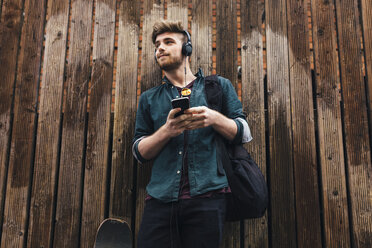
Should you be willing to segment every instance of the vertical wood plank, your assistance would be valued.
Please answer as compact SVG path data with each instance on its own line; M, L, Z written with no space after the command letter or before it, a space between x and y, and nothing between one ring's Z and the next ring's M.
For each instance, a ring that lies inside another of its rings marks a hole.
M168 0L167 3L167 18L168 20L177 21L181 21L182 24L185 30L189 29L188 28L188 0Z
M108 181L110 132L111 99L113 78L114 58L115 22L116 10L116 0L96 0L95 13L93 52L93 57L91 79L87 140L83 195L80 247L93 247L97 229L102 221L105 217L107 193L108 192L107 185Z
M360 36L358 32L360 29L359 23L358 2L355 0L336 0L337 26L339 46L340 67L343 104L345 141L346 145L346 151L348 178L351 208L352 234L352 245L355 247L372 247L371 235L372 231L372 201L365 201L366 197L371 196L372 188L372 180L370 175L372 174L371 155L369 140L368 119L367 114L366 103L365 84L363 79L361 55Z
M153 24L158 21L164 18L164 0L144 0L143 7L143 20L141 66L141 92L142 92L161 83L161 70L156 63L154 56L154 45L151 38ZM144 202L146 195L146 187L150 178L151 172L151 167L150 163L142 164L143 165L138 164L137 173L137 183L136 206L136 223L135 232L137 236L144 207Z
M13 96L16 72L18 50L22 25L23 0L5 0L2 4L2 12L0 24L0 76L2 80L0 90L0 233L2 233L4 207L5 199L5 193L7 178L8 158L10 147L11 121L11 109L13 100Z
M340 102L341 98L339 88L339 78L337 74L337 39L335 35L336 32L334 11L334 6L332 2L319 0L312 0L311 5L313 24L313 37L315 64L317 116L321 173L323 200L323 213L325 240L325 247L351 247L350 240L346 183L345 172L344 152L343 150L341 114Z
M236 88L237 86L237 29L236 0L217 0L216 3L216 72L220 75L229 79Z
M370 123L369 124L370 130L372 130L372 74L372 20L371 15L372 17L372 1L366 0L361 0L361 8L362 22L363 40L363 44L365 57L366 79L367 77L368 106ZM371 136L370 139L371 141Z
M65 60L69 9L69 1L62 0L48 2L48 19L46 25L44 60L43 63L43 74L40 92L40 102L36 144L33 181L30 210L30 216L27 247L50 247L52 243L52 236L54 219L54 215L56 175L58 170L58 163L59 151L61 114L63 90Z
M241 0L241 40L242 72L242 98L243 110L247 115L247 120L250 127L253 139L246 147L260 167L262 173L266 176L266 148L265 131L265 116L264 81L263 58L263 46L262 27L263 21L264 5L262 1ZM261 248L268 247L268 220L266 215L259 219L254 219L245 221L244 238L244 247L259 247Z
M211 74L213 69L212 64L212 1L194 0L192 2L191 26L193 50L193 53L191 57L191 69L193 72L197 72L198 68L202 69L205 75Z
M297 241L299 247L322 247L319 200L318 175L317 169L315 136L314 121L314 110L310 64L309 32L308 28L307 11L307 1L287 0L287 9L289 52L289 66L292 122L294 170L297 228Z
M24 20L21 38L14 101L14 116L11 143L8 175L5 206L4 223L2 242L2 247L23 247L27 233L27 224L29 209L29 195L32 176L31 176L33 165L36 119L36 115L40 69L41 55L43 37L46 2L40 1L26 0L24 10Z
M140 24L140 2L133 0L128 0L120 2L119 31L119 35L115 98L115 109L113 133L112 167L111 174L110 208L109 216L119 216L125 219L128 223L133 224L135 211L133 208L133 202L135 198L135 193L133 182L135 176L133 167L132 142L134 133L135 117L137 102L137 83L139 51L138 48L139 44Z
M265 1L266 15L267 67L268 111L269 125L270 179L271 215L272 247L296 247L296 225L295 212L294 189L292 148L291 115L289 79L288 44L287 36L286 5L285 0L277 1Z
M66 81L67 87L63 123L60 165L59 173L54 242L54 247L79 247L79 232L81 217L82 188L84 145L86 121L86 114L89 76L90 74L90 60L92 18L93 0L75 0L71 2L71 32L69 56L68 63L66 67Z
M216 73L229 79L237 90L237 29L236 0L217 0L216 3ZM237 223L227 223L225 224L223 241L220 247L240 247L240 223L236 222Z

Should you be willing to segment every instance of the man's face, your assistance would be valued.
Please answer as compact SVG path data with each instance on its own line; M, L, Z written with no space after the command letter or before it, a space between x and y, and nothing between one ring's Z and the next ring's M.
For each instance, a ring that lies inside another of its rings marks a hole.
M183 38L183 34L179 33L173 33L167 32L157 36L155 42L156 51L155 55L158 63L161 69L168 71L173 70L179 68L182 64L183 60L182 51Z

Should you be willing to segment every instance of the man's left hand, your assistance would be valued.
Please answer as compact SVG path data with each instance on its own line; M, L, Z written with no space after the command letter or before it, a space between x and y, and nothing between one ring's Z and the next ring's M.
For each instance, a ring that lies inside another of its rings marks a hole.
M185 113L190 113L192 114L192 118L190 118L191 122L187 125L186 129L188 130L192 130L207 127L215 124L215 122L216 118L219 113L205 106L201 106L199 107L194 107L186 110Z
M197 107L194 107L187 110L185 112L193 115L187 119L191 122L185 125L185 130L193 130L206 127L211 126L219 133L227 139L229 140L233 140L237 132L237 126L234 120L231 119L216 111L205 106L201 106Z

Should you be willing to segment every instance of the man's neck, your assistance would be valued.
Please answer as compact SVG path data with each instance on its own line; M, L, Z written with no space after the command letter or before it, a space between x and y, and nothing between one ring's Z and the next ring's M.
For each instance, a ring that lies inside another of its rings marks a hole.
M185 76L185 70L184 66L180 66L179 68L169 71L164 71L165 76L166 76L171 83L175 86L183 88L185 87L196 78L191 71L189 67L190 66L186 66L186 79Z

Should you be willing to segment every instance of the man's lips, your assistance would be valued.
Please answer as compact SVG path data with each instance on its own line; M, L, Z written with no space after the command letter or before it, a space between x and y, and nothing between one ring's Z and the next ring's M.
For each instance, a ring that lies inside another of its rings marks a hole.
M169 56L165 54L163 54L159 56L158 59L160 59L162 57Z

